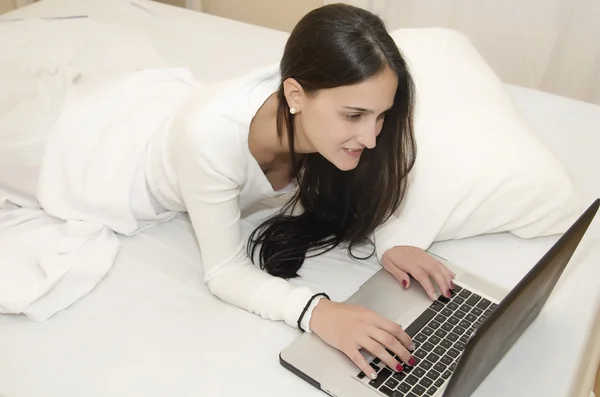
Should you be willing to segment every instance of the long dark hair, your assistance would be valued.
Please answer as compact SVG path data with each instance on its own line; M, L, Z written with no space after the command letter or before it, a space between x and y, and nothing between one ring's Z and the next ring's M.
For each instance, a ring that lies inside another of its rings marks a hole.
M386 30L383 21L375 15L363 9L343 4L332 4L315 9L304 16L294 28L286 44L280 66L281 82L292 77L300 83L307 94L323 89L356 84L376 75L388 67L396 73L398 81L393 107L386 116L375 149L363 151L358 167L349 171L341 171L318 153L306 154L300 163L294 149L295 136L294 116L290 114L282 84L278 91L277 127L280 140L286 130L293 168L292 172L298 182L298 189L278 214L265 221L251 234L248 244L248 254L253 260L256 249L260 244L260 266L270 274L284 278L296 277L309 251L319 251L316 256L346 243L351 256L353 247L370 241L371 234L397 210L406 191L406 176L414 165L416 150L413 131L414 85L406 64L397 46ZM302 211L295 211L299 203Z

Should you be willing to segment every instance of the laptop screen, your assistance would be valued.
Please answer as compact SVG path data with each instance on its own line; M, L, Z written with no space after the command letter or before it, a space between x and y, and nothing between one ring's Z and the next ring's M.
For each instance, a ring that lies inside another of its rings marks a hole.
M444 397L463 397L471 395L538 315L548 298L587 229L598 209L600 198L584 213L504 299L472 335L444 393Z

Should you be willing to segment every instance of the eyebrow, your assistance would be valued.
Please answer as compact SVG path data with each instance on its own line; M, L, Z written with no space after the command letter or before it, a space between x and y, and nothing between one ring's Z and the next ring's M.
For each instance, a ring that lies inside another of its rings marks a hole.
M372 110L359 107L349 106L344 106L345 109L352 110L363 113L374 113L374 111ZM394 106L392 106L390 107L383 112L385 112L389 111Z

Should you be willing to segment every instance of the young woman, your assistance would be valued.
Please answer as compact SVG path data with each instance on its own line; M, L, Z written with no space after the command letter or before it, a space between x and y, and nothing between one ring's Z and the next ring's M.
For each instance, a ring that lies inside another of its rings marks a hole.
M366 309L329 300L324 293L290 285L286 279L296 276L307 254L321 253L342 245L350 249L375 237L378 260L407 288L410 274L435 299L434 282L446 297L452 287L452 272L421 249L406 246L386 235L385 222L398 209L406 189L406 176L416 159L412 123L414 99L413 82L401 54L379 18L365 10L336 3L316 9L302 19L290 35L278 68L266 69L230 83L209 100L201 88L196 100L190 100L173 115L171 124L146 139L138 122L121 123L115 136L121 140L88 138L79 128L71 128L73 140L80 139L90 148L76 147L73 151L89 150L90 155L113 150L109 168L115 177L129 171L116 165L120 158L136 156L136 171L129 196L124 196L129 212L111 211L104 225L119 233L128 229L123 213L144 221L154 217L166 219L168 214L188 211L201 251L204 277L210 291L221 300L272 320L281 320L304 331L310 331L347 355L367 375L374 373L359 352L364 348L394 369L401 370L401 364L387 352L395 352L403 362L412 365L411 340L399 325ZM38 182L38 200L43 208L59 207L51 215L65 219L87 219L113 201L112 192L125 184L99 188L75 166L69 170L74 182L83 181L82 194L93 190L90 201L65 210L65 189L75 189L66 178L41 195ZM256 229L246 247L240 225L241 212L262 200L282 195L292 190L293 196L280 213L268 219ZM158 91L164 79L158 77L155 89L138 76L128 82L128 91L117 92L108 107L115 114L121 111L120 98L133 91L139 99ZM27 190L35 197L35 183L24 187L13 171L0 174L0 190ZM102 135L102 129L82 116L79 126ZM49 164L52 150L63 150L61 145L46 146L44 161ZM136 118L147 123L154 113L167 110L157 108ZM71 110L76 120L83 105L77 102ZM63 111L59 124L64 127L70 111ZM93 160L78 152L83 167ZM116 116L105 125L114 127L121 119ZM92 167L94 174L108 171L101 167ZM53 172L42 170L41 182ZM105 182L112 180L103 173L99 178ZM257 252L260 268L252 263Z

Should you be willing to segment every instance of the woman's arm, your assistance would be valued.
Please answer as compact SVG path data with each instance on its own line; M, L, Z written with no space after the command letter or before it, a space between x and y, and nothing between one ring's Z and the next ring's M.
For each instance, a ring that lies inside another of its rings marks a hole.
M254 266L246 254L240 216L239 199L240 183L245 171L245 163L240 150L236 124L223 118L199 113L178 122L172 144L175 151L180 188L200 246L205 281L211 293L226 302L271 320L282 320L291 326L297 327L297 321L307 303L314 293L307 288L295 287L285 280L271 275ZM303 319L304 329L308 330L309 314Z

